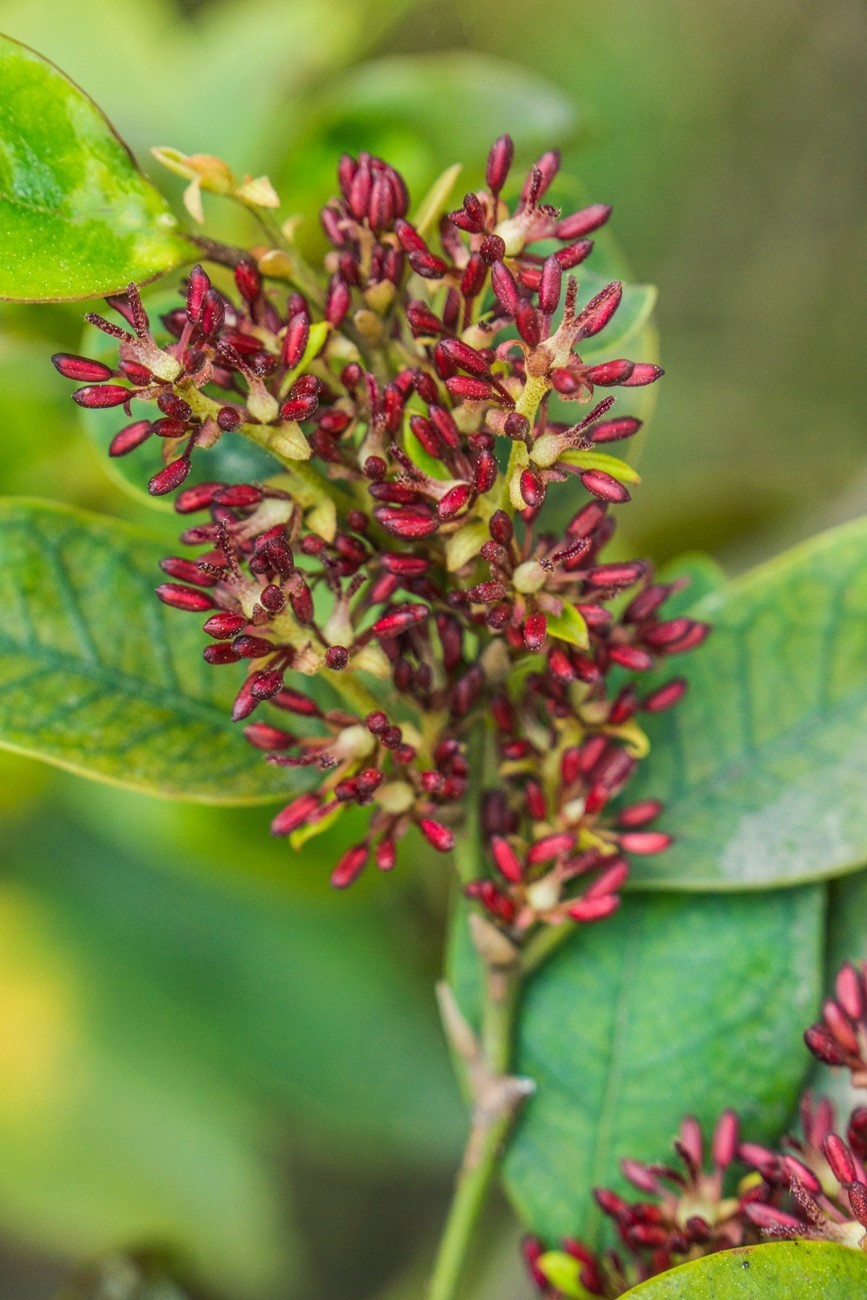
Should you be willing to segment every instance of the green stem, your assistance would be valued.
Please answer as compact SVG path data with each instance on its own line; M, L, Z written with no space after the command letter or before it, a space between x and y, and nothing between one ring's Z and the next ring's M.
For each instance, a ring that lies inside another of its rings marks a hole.
M515 1014L520 992L520 970L516 965L509 969L488 967L484 1000L482 1038L485 1064L488 1072L486 1088L475 1099L472 1124L454 1194L429 1285L428 1300L456 1300L477 1224L496 1175L501 1155L516 1113L520 1098L506 1087L511 1054Z

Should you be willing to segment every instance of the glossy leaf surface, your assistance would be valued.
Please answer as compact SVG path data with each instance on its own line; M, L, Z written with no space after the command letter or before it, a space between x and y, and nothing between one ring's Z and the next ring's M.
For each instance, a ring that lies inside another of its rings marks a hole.
M852 1300L867 1293L867 1257L862 1251L827 1241L792 1240L724 1251L683 1265L631 1289L625 1296L637 1300L724 1300L823 1300Z
M0 80L4 89L0 105L0 298L28 301L52 301L93 297L121 291L131 280L146 281L192 259L192 253L164 199L142 176L129 152L95 104L54 65L16 41L0 35Z
M630 787L628 799L661 798L666 808L660 823L676 837L672 849L636 865L631 884L645 889L736 890L782 886L842 874L867 862L867 545L867 521L859 520L810 540L702 599L689 613L714 625L711 637L698 651L668 661L662 681L683 673L690 685L677 709L645 719L653 753Z
M162 576L157 563L166 550L147 533L118 522L42 503L8 501L0 504L0 599L4 612L0 635L0 744L89 776L157 794L208 802L250 803L277 797L291 787L285 773L266 764L230 720L230 699L242 680L234 667L214 668L203 663L200 617L162 606L153 593Z
M760 896L631 896L612 919L577 931L529 982L523 1005L514 1070L535 1080L537 1089L519 1120L504 1162L505 1187L524 1225L550 1242L568 1235L593 1240L599 1226L590 1191L597 1186L625 1187L617 1164L623 1156L645 1161L671 1161L670 1142L686 1113L694 1113L709 1127L726 1107L735 1107L753 1141L776 1140L789 1115L809 1063L800 1037L821 996L824 890L812 886ZM476 961L463 920L456 925L450 977L465 1013L477 1004Z

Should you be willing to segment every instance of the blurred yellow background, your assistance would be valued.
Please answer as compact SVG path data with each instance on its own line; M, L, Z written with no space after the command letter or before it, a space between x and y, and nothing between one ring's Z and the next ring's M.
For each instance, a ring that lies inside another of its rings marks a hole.
M614 203L612 227L637 279L658 284L663 380L651 431L640 449L643 483L622 523L628 546L657 560L699 548L733 572L866 507L864 245L865 16L859 0L609 0L605 5L576 0L222 0L177 6L165 0L0 0L0 29L46 53L95 97L157 183L177 201L181 188L148 157L153 144L223 155L237 172L269 173L284 198L284 213L306 212L311 245L340 152L369 148L403 168L416 195L449 162L464 161L467 186L479 180L490 139L508 129L524 164L553 144L589 199ZM434 862L332 897L325 882L334 847L318 839L296 855L267 837L268 809L189 809L94 784L0 753L0 1300L44 1300L80 1262L111 1248L169 1241L188 1259L210 1296L247 1300L407 1300L418 1295L464 1127L431 999L448 891ZM1 492L46 497L152 523L169 539L174 521L125 495L89 443L48 354L79 347L82 308L71 306L0 310ZM478 1300L527 1297L504 1207L491 1214L487 1255L478 1262Z

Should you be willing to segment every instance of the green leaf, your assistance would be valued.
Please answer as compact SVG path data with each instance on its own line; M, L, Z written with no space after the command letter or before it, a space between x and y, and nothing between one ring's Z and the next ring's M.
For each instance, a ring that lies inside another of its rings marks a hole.
M624 1297L634 1297L638 1300L792 1300L850 1300L867 1293L867 1256L860 1250L826 1241L790 1240L722 1251L677 1267L626 1292Z
M581 1263L577 1258L563 1251L548 1251L541 1256L536 1265L558 1293L576 1300L592 1300L590 1294L580 1281Z
M636 484L641 482L640 477L636 470L622 459L605 453L575 449L566 451L559 459L567 464L575 466L583 470L591 469L604 471L622 483Z
M43 1250L80 1259L119 1241L170 1240L191 1252L205 1274L242 1297L276 1293L291 1274L291 1227L285 1195L278 1195L265 1141L266 1125L234 1086L184 1045L179 1032L169 1037L162 1009L140 997L141 974L132 960L98 950L93 936L49 896L33 886L8 854L0 897L0 1066L0 1138L4 1154L0 1167L0 1219L5 1233ZM38 866L44 880L59 879L70 860L68 834ZM115 904L125 902L115 855L113 871Z
M230 721L229 700L241 682L231 669L215 669L202 662L202 637L196 617L163 606L152 593L161 577L157 562L166 549L147 533L120 522L45 503L8 501L0 503L0 602L4 611L0 634L0 744L84 775L156 794L207 802L253 803L290 793L285 773L266 765Z
M547 630L549 634L558 639L582 648L587 648L589 641L587 625L583 617L575 607L567 603L559 615L548 616L547 623Z
M95 104L53 64L14 40L0 35L0 78L4 91L0 107L0 297L20 301L53 301L94 297L122 291L131 280L147 281L192 259L193 252L163 198L140 174L130 153Z
M690 612L714 625L712 636L699 650L668 662L662 681L682 672L691 688L677 709L647 719L653 755L629 790L629 801L653 795L666 803L663 824L677 837L670 851L636 865L632 884L645 889L679 888L691 890L757 889L834 876L855 869L867 860L867 547L867 520L860 520L814 538L704 598Z
M821 996L824 889L810 886L761 896L631 896L605 924L577 931L531 980L524 996L514 1071L535 1080L538 1089L522 1113L504 1160L505 1187L525 1227L551 1241L571 1234L592 1242L600 1227L590 1190L597 1186L626 1187L617 1164L624 1156L650 1162L671 1161L670 1143L685 1113L694 1113L709 1127L729 1105L737 1110L752 1141L775 1141L794 1105L808 1062L800 1037ZM477 960L462 919L454 929L450 976L459 1001L471 1020L478 1003Z

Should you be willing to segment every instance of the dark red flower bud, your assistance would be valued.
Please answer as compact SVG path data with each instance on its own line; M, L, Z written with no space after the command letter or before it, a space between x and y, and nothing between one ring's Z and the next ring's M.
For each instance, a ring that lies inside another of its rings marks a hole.
M504 134L495 141L488 155L486 166L486 184L491 193L496 196L500 193L507 179L514 155L514 146L510 135Z
M139 420L125 427L116 434L109 445L109 455L115 457L126 455L141 445L151 436L152 430L150 422L146 420Z
M458 449L462 443L459 431L454 419L449 411L436 404L429 406L429 418L440 438L452 449Z
M508 546L514 536L514 527L508 514L502 510L497 510L491 517L489 524L489 530L494 541L503 546Z
M847 1187L856 1180L856 1170L852 1155L846 1144L838 1135L831 1133L822 1141L822 1150L835 1177L842 1186Z
M250 744L259 749L269 752L278 752L289 748L297 743L296 737L287 732L264 723L252 723L244 729L244 736Z
M252 696L257 700L267 700L279 693L283 686L283 674L278 670L268 670L256 674L249 680L249 689Z
M647 573L647 565L639 560L629 562L602 564L588 570L584 576L584 580L589 586L605 589L625 588L640 580Z
M263 638L250 635L239 635L232 643L232 647L236 654L244 658L256 659L271 654L274 649L273 644Z
M336 328L341 324L349 309L351 298L350 289L341 276L336 274L331 277L326 298L324 314L325 319L332 327Z
M360 874L367 862L369 855L369 846L365 843L352 847L343 854L331 875L331 884L336 888L344 888L350 885Z
M545 483L537 472L528 468L521 473L520 480L520 489L522 497L527 506L533 509L541 505L545 496Z
M438 335L444 333L446 328L443 323L427 305L417 300L412 300L407 307L407 316L414 338L426 335Z
M523 631L524 642L528 650L532 652L538 651L544 643L547 630L547 620L545 616L537 613L529 616L525 621Z
M237 663L241 660L228 643L219 643L205 646L203 650L203 658L209 665L214 666Z
M435 820L428 818L420 818L418 824L421 831L433 848L440 852L450 852L454 845L454 833L450 828Z
M545 192L556 175L560 165L560 155L558 150L549 150L541 156L531 169L521 193L521 203L536 202Z
M480 493L486 493L492 488L497 478L498 468L496 459L491 451L482 451L476 459L473 466L473 475L475 490Z
M478 254L489 267L505 258L506 246L504 240L497 234L489 234L481 243Z
M106 384L102 386L86 386L75 391L72 395L73 400L80 406L89 409L104 409L122 405L135 396L135 391L115 384Z
M682 678L677 678L656 689L643 699L642 708L648 712L661 712L670 708L677 704L687 690L687 681Z
M300 362L305 350L309 337L310 324L309 317L306 312L299 312L292 316L287 326L282 345L282 362L288 369L294 369Z
M164 468L151 478L148 485L148 490L151 495L157 496L165 494L180 486L188 475L190 470L190 460L188 456L179 459Z
M234 638L246 625L248 621L244 615L224 611L220 611L209 618L204 625L203 630L209 635L218 640L226 640Z
M630 494L624 485L608 473L597 469L585 470L580 475L581 481L586 489L601 500L620 504L631 500Z
M449 520L466 508L473 495L473 489L469 483L458 483L443 496L438 503L437 512L441 520Z
M444 261L427 250L416 250L408 253L408 261L413 271L424 278L429 279L440 279L446 274L448 267Z
M156 594L163 603L179 609L196 612L214 608L215 604L214 600L203 591L173 583L163 583L155 589Z
M527 855L527 863L534 866L548 863L568 853L573 849L575 841L574 834L567 832L558 832L546 836L532 844Z
M542 325L539 314L529 302L524 302L519 304L515 313L515 323L521 337L526 344L532 348L538 344L542 335Z
M555 237L562 240L572 240L587 234L605 224L610 216L612 209L609 205L601 204L594 204L560 221L555 228Z
M594 443L605 443L627 438L632 436L642 427L642 421L632 417L626 417L599 423L590 427L587 431L587 435Z
M445 355L455 367L479 378L489 378L491 371L490 361L479 351L458 339L444 339L437 345L436 352Z
M52 363L63 377L76 382L88 384L97 384L111 378L113 373L110 367L98 361L71 354L58 353L51 357Z
M446 386L451 396L459 401L492 401L501 402L505 400L502 394L497 391L491 384L483 380L463 375L459 375L446 379Z
M633 671L646 671L653 667L653 659L651 655L637 647L626 645L614 645L609 652L611 661Z
M203 297L198 324L202 334L207 339L212 339L220 332L225 322L225 304L222 296L213 289L209 289Z
M487 263L477 254L473 254L470 258L464 271L461 281L461 292L466 299L476 298L483 288L487 277Z
M664 851L672 842L672 837L662 832L656 831L636 831L621 834L619 838L620 845L623 851L638 855L650 855Z
M437 531L440 522L424 507L406 507L382 505L374 509L374 517L391 535L407 538L419 538L428 536Z
M582 923L590 923L602 920L613 914L619 908L621 900L617 894L599 897L583 898L568 907L568 915L573 919Z
M334 645L327 650L325 656L325 666L334 671L342 671L348 665L349 659L349 652L344 646Z
M282 810L273 820L271 826L272 834L280 836L289 834L300 827L318 810L320 801L318 796L309 793L300 796Z
M497 261L493 266L491 272L491 283L494 293L501 308L505 314L514 317L520 304L520 296L519 289L514 277L502 261Z
M432 612L426 605L415 603L408 603L394 608L375 622L371 630L376 637L393 637L398 635L428 618Z
M553 255L563 270L569 270L582 263L590 254L594 246L593 241L585 238L556 251Z
M562 268L557 258L552 256L547 258L543 264L538 298L540 310L549 315L553 314L556 310L560 300L562 277Z
M603 329L617 310L622 297L622 285L618 282L612 282L591 300L578 316L576 323L580 331L578 338L591 337ZM620 382L620 379L607 380L595 376L595 372L605 368L603 367L594 367L588 375L593 383ZM609 364L613 365L624 364L615 362ZM626 365L633 365L627 361Z
M521 883L523 876L523 868L520 858L507 840L499 836L494 836L491 841L491 853L496 867L506 879L514 883Z

